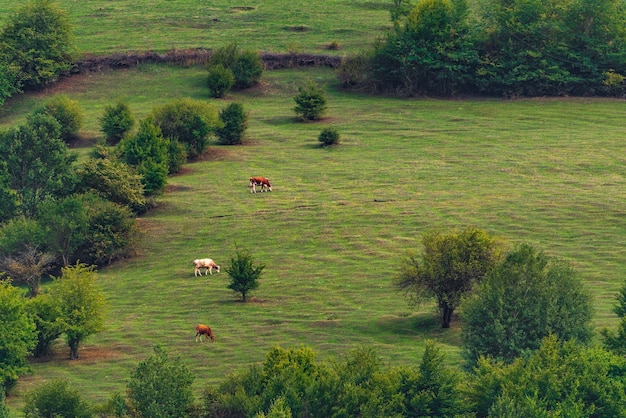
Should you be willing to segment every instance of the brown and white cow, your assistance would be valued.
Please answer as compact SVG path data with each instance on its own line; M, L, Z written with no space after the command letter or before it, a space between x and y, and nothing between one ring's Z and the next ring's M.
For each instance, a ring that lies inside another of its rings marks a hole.
M210 338L213 343L215 340L214 336L210 327L206 325L200 324L199 323L196 327L196 342L198 342L198 338L199 338L201 343L202 341L202 335L206 336L206 339Z
M250 180L250 184L249 186L251 190L251 193L256 193L256 186L260 186L261 188L261 192L265 191L266 187L268 189L267 190L271 192L272 191L272 187L269 180L265 177L261 177L260 176L256 177L251 177Z
M215 263L212 259L209 258L197 259L192 262L195 268L194 274L197 278L199 272L202 276L201 268L206 268L205 275L212 274L213 268L215 268L218 274L220 271L220 266Z

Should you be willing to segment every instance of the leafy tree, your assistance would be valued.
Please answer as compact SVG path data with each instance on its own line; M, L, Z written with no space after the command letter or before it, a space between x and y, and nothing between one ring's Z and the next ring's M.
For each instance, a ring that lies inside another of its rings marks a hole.
M72 62L70 52L72 48L72 26L66 12L58 7L58 5L50 0L28 0L9 16L0 33L0 62L11 63L18 68L18 82L29 88L43 86L54 81L62 74L68 70Z
M60 136L63 141L69 144L79 138L79 131L83 124L84 120L84 116L81 108L78 102L66 96L57 96L41 107L35 110L34 114L46 114L51 116L57 120L61 128Z
M185 145L174 139L170 139L168 142L168 173L171 174L178 173L181 169L183 165L187 162L187 150Z
M61 320L63 332L66 336L67 342L70 349L70 359L77 359L79 346L85 338L102 330L105 305L103 292L96 285L96 272L94 267L77 263L75 265L62 268L62 273L60 277L54 279L48 291L55 304L61 308Z
M61 311L60 306L56 305L54 301L48 293L44 293L33 298L29 299L27 304L26 309L33 319L36 325L37 339L37 344L33 351L34 357L41 357L49 354L53 343L63 332L61 320Z
M89 418L94 416L88 403L82 399L78 390L72 389L66 381L60 380L52 380L30 391L25 397L24 416L27 418Z
M25 301L19 289L11 285L10 280L0 280L0 331L0 378L0 391L7 392L16 384L19 375L29 370L29 365L26 358L36 343L35 324L25 311Z
M398 273L394 280L394 284L400 289L404 290L412 302L418 303L427 298L435 296L441 317L442 328L449 328L452 318L452 314L459 305L462 299L483 276L493 268L500 255L500 247L498 241L484 231L473 227L469 227L460 232L454 231L446 234L438 232L425 233L423 237L423 253L420 261L415 254L410 254L403 260Z
M294 108L295 113L304 120L316 120L320 119L326 110L327 106L327 100L324 92L321 87L311 80L307 81L298 87L298 93L294 98L296 105Z
M144 188L141 176L125 163L109 158L88 158L76 170L78 181L78 190L82 192L93 192L112 202L119 204L128 208L135 213L139 214L145 212L149 206L144 194Z
M255 265L251 255L246 250L237 250L236 256L231 259L230 266L225 269L226 273L230 276L231 280L228 288L242 295L242 299L245 303L247 294L259 286L259 280L266 266L262 264Z
M15 65L14 65L0 61L0 108L2 107L5 101L16 93L20 91L21 87L18 78L18 70Z
M10 179L10 187L17 192L20 213L31 217L35 215L40 204L49 197L59 197L69 194L73 191L75 180L72 166L77 157L76 154L70 154L67 146L60 138L60 125L56 119L48 115L39 114L29 116L26 124L9 130L0 134L0 151L6 164Z
M136 167L137 173L141 175L144 188L146 194L152 195L162 190L166 183L168 171L168 141L163 137L160 129L155 123L153 118L149 117L140 121L139 131L135 136L124 138L118 145L122 160L127 164Z
M538 349L543 338L552 334L563 340L573 339L583 343L592 337L591 325L592 309L591 299L574 270L566 263L549 258L542 252L536 251L532 246L525 244L518 247L506 256L505 260L486 276L463 305L462 310L465 325L462 330L464 350L470 364L474 364L480 356L487 356L509 362L529 351Z
M84 237L87 230L89 221L82 202L78 196L75 195L64 198L58 201L54 200L47 200L42 203L39 209L39 214L37 218L46 232L47 248L54 249L56 255L62 259L63 266L67 266L74 261L73 257L77 251L84 243Z
M154 349L154 353L147 359L139 364L131 374L131 378L127 386L128 406L133 416L150 418L183 417L193 404L193 395L192 386L194 379L193 375L187 367L183 364L179 358L171 358L163 348L157 345Z
M118 101L115 105L106 105L102 117L100 118L101 130L105 135L106 143L110 145L116 145L128 134L135 124L135 120L129 107L128 104L122 101Z
M186 98L174 100L164 105L153 110L154 124L159 127L164 137L170 140L175 140L186 146L188 158L195 159L202 155L208 144L209 137L220 125L218 112L215 106L209 103L199 101Z
M17 212L17 204L18 204L16 192L10 188L11 180L10 176L8 172L6 161L0 161L0 224L14 217Z
M40 293L41 279L54 268L55 256L50 253L39 251L37 248L25 245L22 250L8 255L4 255L0 257L0 270L5 272L14 282L24 284L28 287L30 298L35 297Z
M242 89L248 88L258 84L261 78L263 71L263 64L261 58L257 52L250 50L244 50L238 54L231 68L233 72L235 81L234 86L235 88Z
M233 86L235 82L235 78L233 72L230 68L224 68L221 64L217 64L210 67L208 71L207 83L211 96L217 98L222 98Z
M216 134L221 144L230 145L240 144L243 139L244 133L247 128L248 114L244 111L243 104L237 102L233 102L220 111L219 116L223 126L216 130Z
M0 254L8 255L18 255L23 252L28 248L37 248L42 251L46 251L45 244L46 239L44 230L40 224L35 219L20 217L13 218L0 226Z
M573 341L561 342L553 335L544 339L538 349L527 357L520 357L509 365L481 358L473 374L468 376L466 397L468 405L476 416L485 417L517 416L524 417L559 417L563 416L592 417L611 417L624 416L626 409L625 383L626 363L624 359L597 348L586 348Z
M322 130L318 137L319 142L324 146L328 146L336 144L339 142L340 135L337 129L332 127L327 127Z
M616 332L613 332L605 328L601 330L601 333L604 338L604 347L622 356L626 355L626 282L622 287L617 297L617 305L615 305L613 310L618 316L621 319L618 328Z

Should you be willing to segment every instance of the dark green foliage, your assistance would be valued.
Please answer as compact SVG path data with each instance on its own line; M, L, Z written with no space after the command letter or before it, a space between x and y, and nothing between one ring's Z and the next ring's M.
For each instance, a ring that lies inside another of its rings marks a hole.
M211 96L217 98L222 98L233 86L235 82L235 78L233 72L230 68L224 68L221 64L217 64L210 67L208 71L207 84Z
M16 192L10 188L11 178L8 172L6 161L0 161L0 224L14 217L17 212L18 197Z
M78 190L81 192L93 192L112 202L125 206L135 213L139 214L147 210L149 205L144 195L144 187L141 181L142 177L134 172L135 171L125 163L108 158L89 158L76 170L78 181Z
M131 416L157 418L181 417L188 416L187 411L192 407L193 399L192 385L194 378L192 374L179 358L170 358L165 350L157 345L154 349L154 353L147 359L139 364L135 370L131 373L131 377L127 387L128 405L131 412Z
M261 78L263 71L263 64L261 58L258 53L248 50L244 50L238 54L232 68L235 80L234 87L240 89L245 89L257 85Z
M51 116L57 120L61 128L60 136L63 141L69 144L79 138L79 131L83 124L84 120L84 115L77 101L73 100L66 96L57 96L51 100L40 108L34 111L35 114L46 114Z
M309 80L298 87L298 93L294 98L296 105L294 108L295 113L303 120L316 120L320 119L326 110L327 106L327 100L324 91L321 87L311 80Z
M60 321L62 330L66 337L67 343L70 349L70 360L78 359L78 349L80 344L89 336L102 330L104 325L104 311L106 304L102 290L96 286L96 269L92 266L78 263L74 265L62 268L61 277L55 278L47 290L54 304L60 307L61 312Z
M591 328L592 307L590 295L583 287L579 277L569 265L549 258L529 245L521 245L511 252L495 269L485 276L470 298L464 302L462 310L464 325L462 332L465 355L471 365L475 364L480 356L487 356L507 362L511 361L529 351L538 349L543 338L552 334L563 340L576 340L582 343L589 341L592 335Z
M181 169L183 165L187 162L187 150L184 144L180 143L178 140L172 139L168 141L168 173L171 174L178 173Z
M5 404L5 394L3 390L0 390L0 418L10 418L9 411L8 407Z
M255 289L259 286L259 280L266 266L262 264L255 265L251 255L247 250L237 250L236 256L231 259L230 266L225 269L226 273L230 276L231 280L228 288L242 295L242 299L244 303L249 292Z
M0 280L0 331L0 378L0 392L8 392L16 383L19 375L29 370L29 365L26 358L36 343L35 325L32 319L28 315L25 309L25 301L19 289L11 285L9 280Z
M322 130L318 137L319 142L324 146L328 146L333 145L339 143L340 135L337 129L332 127L327 127Z
M33 351L33 357L41 357L49 354L52 344L62 333L61 312L60 308L52 299L49 294L44 293L28 300L26 309L33 319L36 325L37 339L37 344Z
M165 185L169 169L168 146L168 141L163 136L159 127L157 126L152 118L148 117L140 122L138 134L124 139L117 145L123 162L136 168L137 173L141 175L145 193L148 195L152 195L161 191Z
M609 331L608 329L602 329L601 333L604 338L604 344L605 348L623 356L626 355L626 284L624 284L621 289L617 297L618 304L614 307L614 311L620 319L620 323L616 332Z
M245 131L247 128L248 115L244 110L243 104L237 102L233 102L220 111L219 116L223 126L216 130L216 134L220 143L226 145L232 145L241 144Z
M0 33L0 62L13 64L18 70L16 87L22 84L27 88L40 87L54 81L62 74L68 70L72 61L70 53L72 47L71 40L72 26L66 12L59 8L57 4L49 0L30 0L20 5L16 11L9 16Z
M0 254L9 255L14 255L20 253L26 248L33 248L45 250L45 242L46 240L45 231L38 221L32 218L16 217L0 226Z
M62 380L52 380L44 384L28 393L25 398L26 404L23 410L26 418L89 418L94 416L87 402L82 399L78 390L70 388L67 382Z
M134 125L135 121L129 107L126 103L120 101L114 105L107 105L104 110L103 116L100 118L101 130L105 135L106 143L110 145L116 145L130 132Z
M624 359L597 348L585 348L573 342L561 342L553 335L543 340L538 350L527 357L519 358L509 365L481 359L473 373L466 378L468 384L466 394L468 405L477 416L482 417L562 417L566 416L587 417L614 417L623 416L626 412L625 384L626 364Z
M19 204L18 208L20 213L27 216L34 216L37 212L39 205L47 198L64 196L73 192L75 181L72 165L77 158L75 154L70 154L66 144L60 137L60 125L56 119L48 115L39 114L29 116L26 124L9 130L0 134L0 153L5 161L10 180L10 188L16 191Z
M406 293L412 301L418 303L426 298L435 296L441 317L442 328L449 328L453 313L459 305L462 299L483 276L493 268L500 256L500 247L496 239L480 229L469 227L462 231L454 231L446 234L434 232L424 234L422 242L424 248L420 261L414 254L410 254L404 259L397 275L394 279L394 284Z
M16 93L20 91L21 85L18 80L18 70L15 65L14 65L0 61L0 108L2 107L5 101Z
M153 113L155 126L159 127L163 136L170 140L176 140L180 143L185 145L187 152L188 158L195 159L202 155L206 149L210 135L214 130L220 126L218 111L214 105L208 103L190 99L178 99L172 101L161 107L154 109Z

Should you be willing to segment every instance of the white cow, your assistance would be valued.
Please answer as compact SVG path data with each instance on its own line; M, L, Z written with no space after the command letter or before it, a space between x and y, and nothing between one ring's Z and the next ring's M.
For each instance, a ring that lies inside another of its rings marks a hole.
M197 259L192 262L195 268L194 276L195 274L196 278L199 272L202 276L201 267L206 269L205 275L212 274L213 268L215 268L218 274L220 271L220 266L216 264L213 260L209 258L203 259Z

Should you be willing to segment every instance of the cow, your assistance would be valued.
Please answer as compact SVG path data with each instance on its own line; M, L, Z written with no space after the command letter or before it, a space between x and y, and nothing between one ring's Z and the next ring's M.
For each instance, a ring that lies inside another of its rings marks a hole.
M201 343L202 341L202 336L205 335L207 340L209 337L213 343L215 340L215 338L210 327L206 325L200 324L199 323L196 327L196 342L198 342L198 338L199 338Z
M256 193L256 187L254 186L260 186L261 188L261 192L265 191L266 187L268 189L267 190L271 192L272 191L272 187L269 180L267 178L263 177L251 177L249 186L251 190L251 193Z
M202 276L201 268L206 268L205 275L212 274L213 268L215 268L218 274L220 271L220 266L216 264L213 260L209 258L203 259L197 259L192 262L195 268L194 274L196 278L199 272Z

